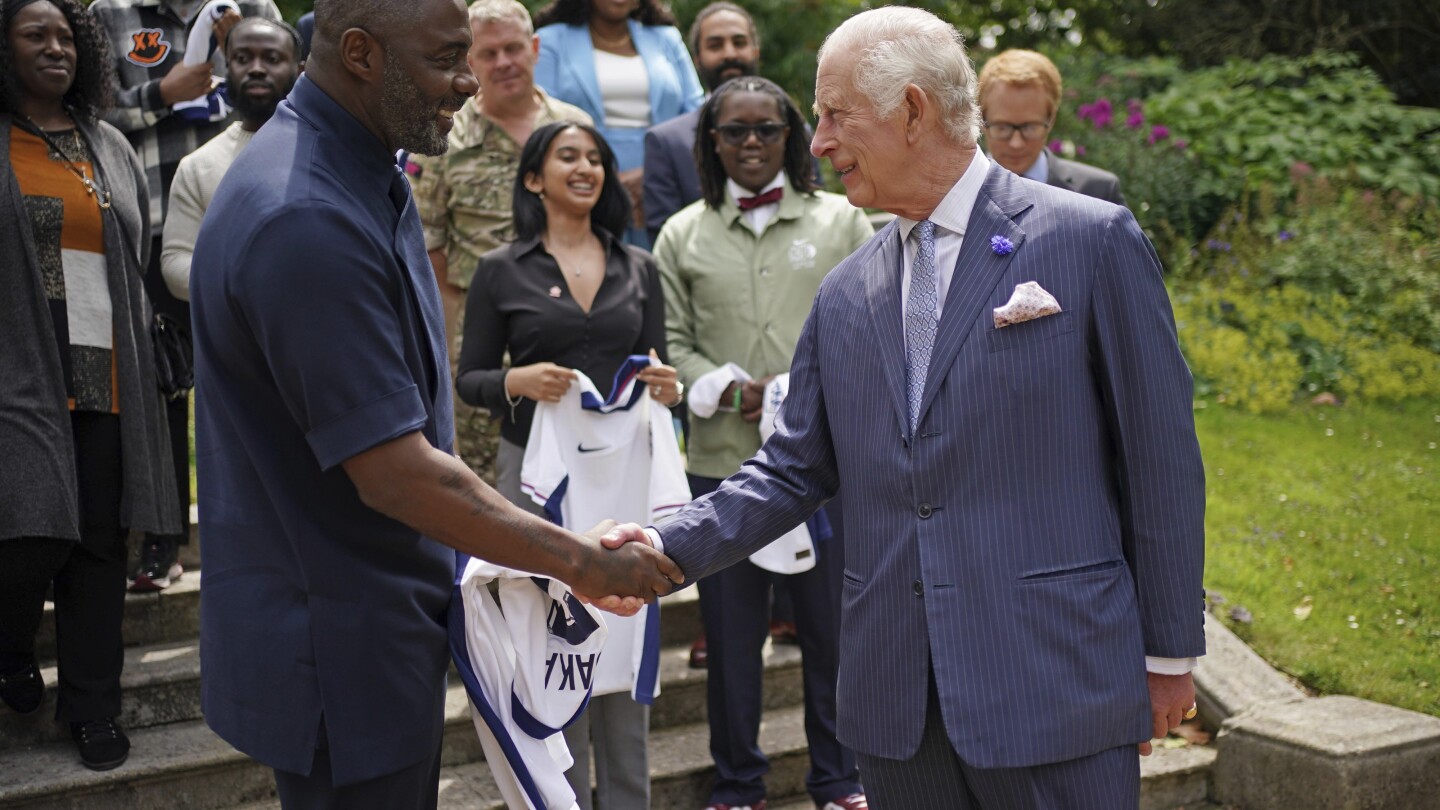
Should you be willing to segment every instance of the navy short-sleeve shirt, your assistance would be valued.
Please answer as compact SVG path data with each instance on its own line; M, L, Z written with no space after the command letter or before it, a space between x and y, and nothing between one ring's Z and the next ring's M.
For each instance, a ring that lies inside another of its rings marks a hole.
M323 714L335 777L342 785L393 772L435 752L442 728L447 657L444 624L454 573L453 551L364 505L340 462L414 430L448 453L454 440L442 311L416 211L391 151L315 84L304 77L230 169L209 208L194 253L191 285L197 372L196 441L204 574L201 619L202 699L206 720L225 740L262 763L291 772L308 773Z

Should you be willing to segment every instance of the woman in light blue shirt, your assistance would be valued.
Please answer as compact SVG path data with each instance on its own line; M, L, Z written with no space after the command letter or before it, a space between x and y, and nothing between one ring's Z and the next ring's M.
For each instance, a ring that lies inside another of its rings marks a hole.
M642 202L643 166L643 137L647 128L700 107L704 92L673 16L660 0L555 0L535 14L541 48L534 79L548 94L586 110L615 152L622 181L635 204L635 224L626 233L626 242L648 248Z

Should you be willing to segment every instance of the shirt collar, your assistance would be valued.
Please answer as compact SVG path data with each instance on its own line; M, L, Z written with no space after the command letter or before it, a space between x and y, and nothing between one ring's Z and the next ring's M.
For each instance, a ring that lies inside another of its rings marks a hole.
M777 187L785 186L785 192L779 202L770 204L779 206L774 219L790 219L798 216L803 212L795 207L802 204L802 195L789 184L787 175L783 169L758 193L763 193ZM732 225L743 216L744 212L740 210L736 201L740 197L755 196L749 190L745 189L727 177L725 198L719 210L727 225ZM767 207L763 206L754 210L761 210Z
M517 239L513 244L514 255L517 260L534 250L543 246L542 234L526 239ZM603 250L608 258L619 244L612 234L603 228L592 226L592 230L601 241Z
M1049 174L1048 169L1048 164L1049 160L1047 150L1042 149L1037 158L1030 168L1023 175L1023 177L1043 183L1047 183Z
M960 179L944 197L928 219L938 227L961 236L965 234L970 216L990 166L990 160L977 148L970 164ZM896 216L902 244L907 239L918 221Z
M397 170L396 155L388 150L378 137L366 128L347 110L334 100L307 76L302 74L283 104L289 104L296 114L316 127L328 148L321 150L322 159L342 170L341 176L352 176L371 183L387 194Z

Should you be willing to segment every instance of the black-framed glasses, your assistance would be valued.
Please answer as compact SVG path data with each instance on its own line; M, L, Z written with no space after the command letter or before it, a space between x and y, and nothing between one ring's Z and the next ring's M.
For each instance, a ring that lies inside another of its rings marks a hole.
M773 144L779 141L789 128L784 124L769 122L754 124L729 123L717 126L713 131L728 144L734 146L739 146L746 142L752 133L764 144Z
M1051 129L1051 122L1028 122L1023 124L993 123L988 121L983 123L983 127L988 137L1000 141L1009 141L1015 133L1019 132L1024 140L1031 141L1041 138Z

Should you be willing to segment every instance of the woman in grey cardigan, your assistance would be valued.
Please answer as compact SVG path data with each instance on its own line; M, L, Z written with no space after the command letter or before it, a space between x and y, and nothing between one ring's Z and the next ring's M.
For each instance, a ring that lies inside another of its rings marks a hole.
M96 770L117 767L128 755L129 741L114 720L119 713L127 531L178 532L171 499L175 482L148 329L149 309L138 274L146 259L134 250L149 247L147 190L139 161L121 134L96 118L107 93L107 44L78 0L4 0L0 29L0 315L0 678L0 700L21 714L38 710L45 695L33 649L47 587L53 584L59 678L56 719L68 723L83 763Z

